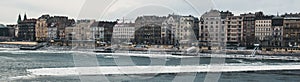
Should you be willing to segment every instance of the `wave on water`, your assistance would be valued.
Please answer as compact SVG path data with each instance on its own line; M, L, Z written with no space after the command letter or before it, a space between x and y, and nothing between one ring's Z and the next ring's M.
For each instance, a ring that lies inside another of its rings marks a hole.
M0 56L1 61L2 59L7 60L17 60L14 58L10 57Z
M7 79L3 79L3 80L8 81L12 81L22 79L32 79L37 77L38 76L30 75L24 75L26 76L22 76L8 77ZM1 82L1 78L0 80Z

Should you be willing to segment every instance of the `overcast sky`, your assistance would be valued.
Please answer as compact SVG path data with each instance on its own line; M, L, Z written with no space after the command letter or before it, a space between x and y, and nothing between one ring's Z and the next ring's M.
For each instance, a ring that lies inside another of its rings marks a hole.
M231 11L237 15L250 12L263 11L267 14L275 14L279 11L279 14L300 12L300 0L0 0L0 11L1 9L0 18L0 23L8 24L12 24L16 23L17 18L19 14L24 15L25 12L29 18L35 18L40 16L43 14L57 15L64 16L68 16L75 19L85 19L108 20L114 20L118 19L123 18L130 20L135 20L136 16L147 15L159 15L161 16L173 13L177 14L186 15L193 15L198 17L205 12L211 10L209 9L227 10Z

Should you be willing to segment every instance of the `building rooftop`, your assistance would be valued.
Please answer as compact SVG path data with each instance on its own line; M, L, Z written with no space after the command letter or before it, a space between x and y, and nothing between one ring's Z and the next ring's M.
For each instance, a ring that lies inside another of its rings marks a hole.
M116 23L117 25L117 21L98 21L94 22L91 26L92 27L113 27Z
M119 23L114 26L116 27L135 27L135 23Z
M284 19L284 17L283 17L276 16L276 17L271 18L273 19Z
M167 18L168 18L172 17L177 23L180 19L181 15L169 14Z
M220 15L220 11L216 10L210 10L209 12L205 12L201 17L219 17Z
M270 20L275 16L273 15L268 15L270 16L266 15L264 16L260 16L256 17L256 20Z
M300 17L284 17L284 19L300 19Z
M0 24L0 28L7 28L4 24Z

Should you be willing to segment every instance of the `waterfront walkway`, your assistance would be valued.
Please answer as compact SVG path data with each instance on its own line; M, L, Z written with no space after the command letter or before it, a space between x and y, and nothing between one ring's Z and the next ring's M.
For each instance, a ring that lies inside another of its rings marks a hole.
M151 57L164 57L168 58L166 57L182 58L190 58L201 57L205 57L222 58L236 58L247 59L262 60L266 59L271 60L284 60L299 61L300 59L300 57L298 56L276 56L268 55L270 56L266 55L250 55L234 54L213 54L197 53L199 54L192 56L194 55L173 55L169 54L155 53L149 53L151 54L147 53L96 53L99 54L104 55L108 55L125 56L134 56Z
M83 67L63 68L50 68L30 69L26 70L32 74L32 75L37 76L58 76L77 75L112 75L117 74L115 75L126 74L150 74L169 73L184 73L203 72L231 72L250 71L255 71L274 70L300 70L300 65L264 65L240 66L236 66L224 65L226 66L220 65L205 65L201 66L115 66L95 67Z
M17 45L37 45L39 43L35 42L0 42L0 44L4 44Z
M271 60L284 60L299 61L300 59L300 57L298 56L293 56L289 55L285 56L280 56L264 55L250 55L234 54L225 54L227 55L221 54L201 54L198 56L203 57L210 57L225 58L234 58L249 59L262 60L266 59Z

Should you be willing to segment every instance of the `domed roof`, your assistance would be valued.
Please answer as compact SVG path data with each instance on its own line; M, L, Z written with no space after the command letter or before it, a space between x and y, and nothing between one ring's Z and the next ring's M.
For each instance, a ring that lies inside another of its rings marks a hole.
M6 28L6 26L4 24L0 24L0 28Z

